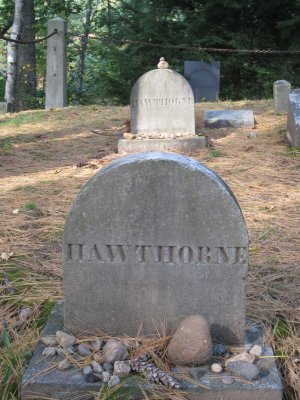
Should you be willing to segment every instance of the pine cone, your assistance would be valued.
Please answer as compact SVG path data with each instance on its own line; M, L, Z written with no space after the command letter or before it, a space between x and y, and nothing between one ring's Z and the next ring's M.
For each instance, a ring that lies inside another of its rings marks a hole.
M149 382L154 383L159 383L174 389L180 389L180 383L175 379L171 376L165 372L161 370L153 364L147 361L143 361L138 358L133 359L129 359L129 363L133 371L140 373L142 373Z

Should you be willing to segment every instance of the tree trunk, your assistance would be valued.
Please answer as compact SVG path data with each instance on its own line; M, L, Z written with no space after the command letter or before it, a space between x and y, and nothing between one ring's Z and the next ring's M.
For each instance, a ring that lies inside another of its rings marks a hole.
M85 68L85 62L88 43L88 37L91 31L91 24L92 4L92 0L87 0L86 7L86 17L84 27L84 33L81 38L81 45L80 52L79 56L80 56L78 71L78 82L76 92L76 96L79 102L82 96L83 90L83 84Z
M34 44L19 45L18 56L18 71L16 91L16 111L18 111L36 108L36 45ZM20 33L20 38L25 41L31 41L35 40L35 21L34 0L27 0L23 2L22 15L22 21Z
M7 103L7 112L15 112L15 90L16 86L18 65L17 66L18 56L18 49L19 45L15 43L8 42L7 49L7 74L5 90L5 100ZM22 21L22 12L24 0L15 0L15 5L14 20L10 37L12 39L18 39L20 34L21 27Z

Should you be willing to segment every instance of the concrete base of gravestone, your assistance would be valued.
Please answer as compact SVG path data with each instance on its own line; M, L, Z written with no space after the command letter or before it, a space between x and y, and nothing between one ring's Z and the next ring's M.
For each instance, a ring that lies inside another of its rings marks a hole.
M289 103L287 123L287 139L290 145L294 147L300 147L300 88L292 91L289 95Z
M255 123L253 112L252 110L209 110L205 112L205 126L209 128L224 128L228 127L235 128L241 128L245 127L249 128L253 128Z
M118 143L118 153L123 154L128 154L153 151L173 151L175 150L180 152L186 154L196 151L202 148L206 147L207 140L205 136L195 136L193 137L182 138L174 139L135 139L131 140L125 139L120 139Z
M214 374L209 370L209 366L196 367L174 368L175 376L181 383L183 391L192 399L211 400L221 399L226 400L282 400L282 386L280 377L274 361L272 348L263 346L263 357L258 361L261 372L259 378L255 381L250 382L238 377L233 384L222 384L222 378L229 373ZM81 400L94 400L99 397L99 392L103 386L108 384L100 383L87 383L80 369L73 367L64 371L59 371L52 367L62 359L61 355L50 357L41 356L45 345L39 342L23 378L21 396L21 400L33 400L51 398L58 400L71 400L77 398ZM137 376L133 373L124 383L117 393L122 398L141 399L145 398L140 389L141 383L145 392L153 386L145 381L136 380ZM57 330L63 330L63 303L59 302L55 306L41 335L54 335ZM245 347L249 348L255 344L263 344L264 339L261 327L249 322L245 337ZM183 378L189 374L189 381Z

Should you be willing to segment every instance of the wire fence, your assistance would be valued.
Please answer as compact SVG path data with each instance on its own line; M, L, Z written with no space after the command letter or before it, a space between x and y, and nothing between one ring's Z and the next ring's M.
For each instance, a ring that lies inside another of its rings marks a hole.
M124 39L116 39L105 37L100 37L96 35L92 34L87 35L79 34L69 34L74 38L81 38L97 40L107 43L120 44L118 45L130 44L141 45L154 48L174 49L199 52L218 53L246 54L251 54L270 55L274 54L281 55L283 54L294 55L300 54L300 50L283 50L261 49L239 49L221 48L217 48L197 46L189 46L181 44L177 45L171 44L163 44L153 43L150 41L147 42Z
M300 54L300 50L285 50L263 49L242 49L224 48L220 48L196 46L189 46L182 44L177 45L173 44L163 43L154 43L150 41L146 42L142 41L131 40L122 38L116 39L109 37L100 37L96 35L91 33L87 35L85 34L80 34L68 33L69 37L77 39L82 39L89 40L87 39L98 40L107 44L116 44L123 45L127 44L132 45L140 45L153 48L173 49L197 52L215 53L232 54L248 54L271 55L296 55ZM3 35L0 36L0 40L5 40L5 41L23 45L39 43L45 41L58 33L57 28L53 32L41 38L36 39L31 41L27 41L19 39L12 39Z
M23 45L39 43L45 41L53 36L58 33L57 29L54 30L54 31L46 36L31 41L27 41L19 39L14 39L7 37L3 35L0 36L0 40L3 40L7 42L10 42L18 44L23 44Z

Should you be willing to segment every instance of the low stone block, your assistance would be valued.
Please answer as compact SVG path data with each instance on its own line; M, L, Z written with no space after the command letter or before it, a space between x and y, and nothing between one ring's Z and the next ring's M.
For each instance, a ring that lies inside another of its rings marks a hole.
M300 147L300 89L296 89L290 93L289 98L288 118L287 121L287 139L290 145L294 147Z
M177 379L181 382L182 390L189 394L188 398L206 400L214 400L218 399L229 400L282 400L282 386L278 371L272 358L273 353L270 347L264 347L264 360L268 361L258 379L250 383L243 380L233 380L232 384L222 384L222 379L227 373L212 374L208 366L175 369ZM49 398L53 398L57 400L71 400L75 398L82 400L94 400L98 398L100 388L108 383L96 382L87 382L83 374L79 369L72 367L64 371L49 368L55 362L59 363L59 356L49 357L42 356L44 345L40 341L23 377L22 385L21 400L38 400ZM63 303L59 302L55 306L41 335L54 335L57 330L63 330ZM134 376L126 378L122 388L122 395L124 399L131 398L135 400L145 399L138 386L142 383L134 380ZM246 332L245 346L249 347L256 343L263 344L263 335L261 329L252 325ZM194 377L194 382L188 381L182 378L187 375ZM145 381L143 385L146 391L152 386Z
M253 128L255 123L254 119L253 110L209 110L205 112L205 126L209 128L225 128L229 127L234 128L239 128L246 127Z
M157 151L171 151L175 150L187 154L193 152L206 147L206 137L202 136L198 137L197 136L189 138L167 139L153 139L131 140L123 139L119 140L118 145L118 153L123 154L130 154L142 152Z

